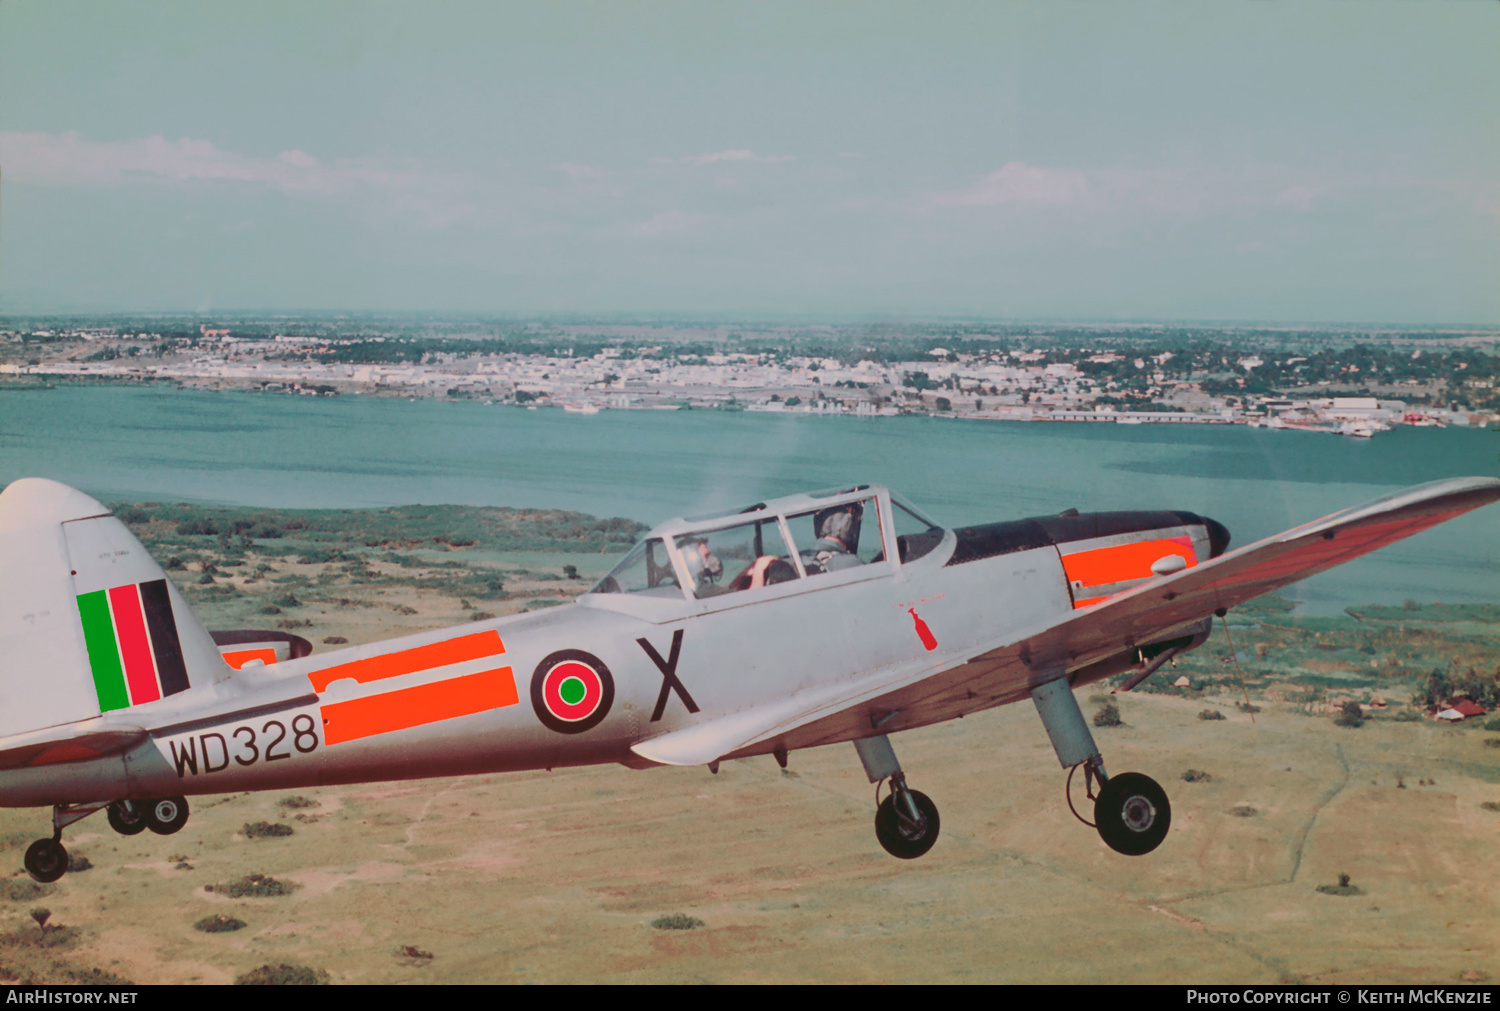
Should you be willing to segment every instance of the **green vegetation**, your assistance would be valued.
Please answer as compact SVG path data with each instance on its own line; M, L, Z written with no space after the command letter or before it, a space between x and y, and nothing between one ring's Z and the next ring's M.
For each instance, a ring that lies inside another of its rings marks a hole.
M1392 701L1411 699L1416 712L1399 705L1372 710L1383 718L1401 721L1421 720L1420 714L1466 697L1487 708L1500 708L1500 605L1425 605L1415 612L1402 607L1353 606L1345 617L1302 617L1291 614L1293 602L1270 594L1237 608L1231 618L1240 620L1232 632L1245 690L1260 698L1290 703L1310 713L1335 711L1345 725L1358 725L1346 703L1375 703L1377 695ZM1175 687L1164 673L1148 680L1135 690L1198 699L1241 693L1241 683L1224 637L1216 625L1213 637L1202 647L1176 660L1174 673L1187 675L1189 687ZM1238 700L1234 705L1242 711L1253 712L1259 705Z
M1357 702L1349 701L1342 704L1339 714L1334 718L1335 725L1350 728L1356 728L1362 726L1365 721L1362 709Z
M705 926L704 921L679 912L661 916L651 922L651 926L660 930L690 930Z
M261 555L304 556L316 561L349 560L338 545L443 551L476 547L489 550L616 552L626 550L647 529L642 523L622 518L603 519L568 511L456 506L407 506L382 509L282 510L148 503L111 506L153 552L165 557L182 548L180 558L191 562L188 550L214 548L243 554L253 549Z
M254 839L259 838L274 838L291 836L294 832L291 826L280 823L272 823L264 821L259 821L251 823L247 823L243 826L242 833L248 838Z
M32 901L54 891L54 885L44 885L34 881L22 879L0 879L0 900L15 902Z
M1223 721L1227 719L1221 710L1215 709L1206 709L1199 712L1198 719L1205 721Z
M1092 718L1093 725L1097 727L1118 727L1124 725L1116 704L1112 702L1105 702Z
M274 965L267 964L236 977L234 981L235 985L325 985L329 983L329 975L324 971L305 966L283 963Z
M224 894L231 898L256 897L279 897L289 895L300 886L293 882L285 882L257 873L253 873L223 884L206 886L204 890Z
M175 559L174 582L211 628L312 629L328 624L319 616L335 609L389 607L404 617L432 616L430 609L412 606L410 590L458 599L471 620L565 602L597 575L579 573L580 562L529 569L502 564L503 553L540 551L599 557L598 571L633 544L644 527L628 519L603 520L571 512L450 507L410 507L397 509L278 511L145 503L113 507L155 557ZM323 635L326 646L347 643L348 635ZM504 609L482 603L514 601Z
M246 922L226 915L220 914L202 918L193 924L194 929L203 932L210 933L231 932L240 930L246 926Z

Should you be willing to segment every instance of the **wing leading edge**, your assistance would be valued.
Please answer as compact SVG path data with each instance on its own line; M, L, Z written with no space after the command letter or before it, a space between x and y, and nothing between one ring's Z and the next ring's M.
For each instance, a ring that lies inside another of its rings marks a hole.
M1001 642L969 658L897 669L820 692L807 693L638 743L632 750L651 761L669 764L700 764L714 760L768 752L774 748L801 749L920 726L1029 697L1032 688L1134 648L1182 634L1215 613L1359 557L1500 498L1500 478L1460 478L1417 486L1294 528L1072 613L1066 620Z

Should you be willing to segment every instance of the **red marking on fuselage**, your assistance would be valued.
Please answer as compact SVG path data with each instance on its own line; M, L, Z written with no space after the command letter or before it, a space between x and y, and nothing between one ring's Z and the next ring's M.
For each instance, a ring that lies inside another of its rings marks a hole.
M931 651L937 648L938 643L936 638L928 626L912 607L907 609L914 619L915 630L926 650Z

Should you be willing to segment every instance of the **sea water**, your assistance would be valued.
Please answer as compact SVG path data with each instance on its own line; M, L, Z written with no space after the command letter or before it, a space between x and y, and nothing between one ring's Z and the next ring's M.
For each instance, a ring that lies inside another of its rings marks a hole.
M948 526L1080 509L1188 509L1229 526L1237 546L1409 485L1450 477L1495 474L1500 435L1482 430L1400 428L1369 439L1223 425L1133 425L988 421L919 417L870 418L712 411L605 411L592 415L459 401L182 390L165 386L65 385L51 389L0 392L0 484L24 476L54 477L109 501L186 501L279 507L351 507L422 503L559 508L656 522L796 492L859 483L886 484ZM1328 613L1356 603L1500 601L1500 506L1491 506L1287 590L1311 613Z

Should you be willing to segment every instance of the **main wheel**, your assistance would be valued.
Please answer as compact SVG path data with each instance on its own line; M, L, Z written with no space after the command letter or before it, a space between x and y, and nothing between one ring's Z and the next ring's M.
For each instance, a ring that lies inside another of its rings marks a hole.
M67 852L60 842L50 838L44 838L36 841L29 846L24 857L24 867L37 882L50 883L61 878L68 868L69 860Z
M186 800L182 797L173 797L144 802L144 819L146 826L158 835L170 835L180 830L187 821L189 812Z
M1118 852L1128 855L1143 855L1155 849L1164 839L1170 827L1171 815L1170 805L1164 791L1155 781L1140 773L1126 773L1109 779L1102 788L1096 801L1094 812L1098 833L1107 845Z
M887 797L877 808L875 823L877 839L887 852L900 859L912 859L922 856L932 848L939 834L940 822L936 806L926 795L917 791L910 791L912 798L924 817L924 824L914 826L905 815L897 813L895 793Z
M146 829L147 823L142 808L135 802L128 800L119 800L109 804L107 808L107 819L110 825L117 833L127 836L138 834Z

